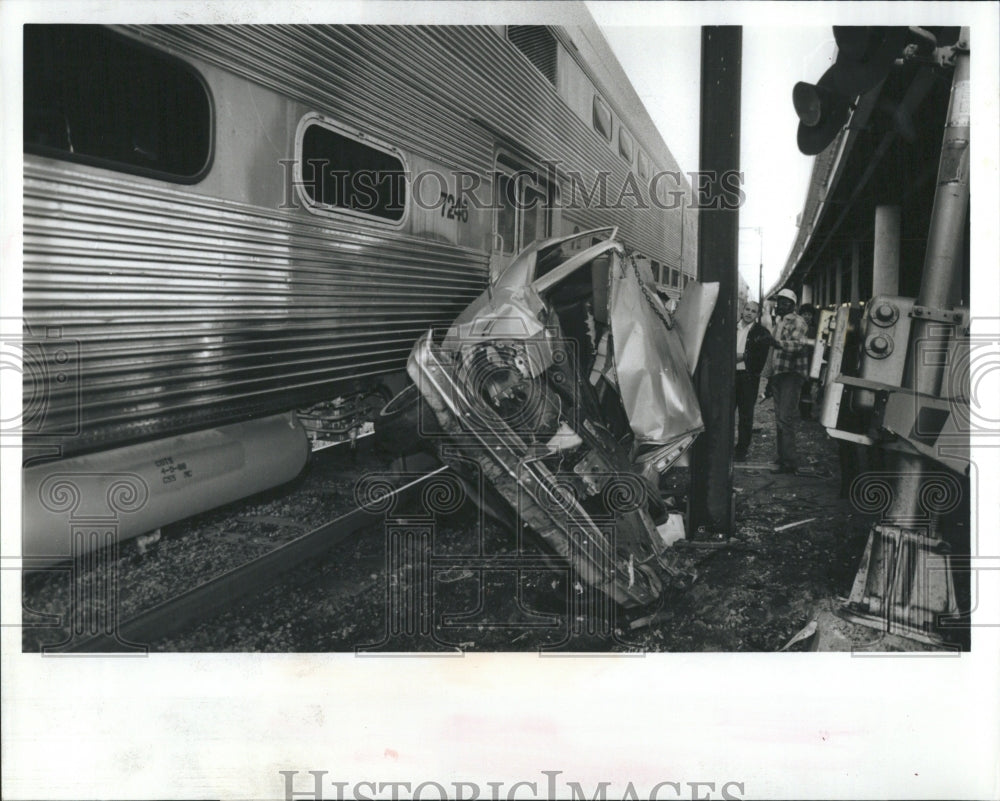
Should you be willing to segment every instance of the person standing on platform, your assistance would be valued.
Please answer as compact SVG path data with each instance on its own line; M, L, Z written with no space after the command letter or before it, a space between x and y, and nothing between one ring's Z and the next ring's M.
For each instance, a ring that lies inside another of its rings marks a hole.
M747 301L742 308L741 316L737 323L735 395L735 404L738 416L736 445L734 459L739 462L745 461L752 437L754 410L761 374L767 360L768 353L773 341L769 332L757 320L759 304L753 301Z
M776 342L773 358L773 373L770 382L774 399L777 436L777 463L773 472L782 473L795 473L798 466L795 439L799 400L803 383L808 376L809 364L809 354L807 342L807 325L804 319L796 313L797 295L788 288L779 291L776 296L778 318L775 325L774 338Z

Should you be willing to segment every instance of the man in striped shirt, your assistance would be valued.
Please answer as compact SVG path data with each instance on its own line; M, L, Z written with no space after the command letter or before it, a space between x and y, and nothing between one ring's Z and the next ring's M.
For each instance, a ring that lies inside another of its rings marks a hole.
M807 340L807 325L804 319L796 313L797 295L788 288L779 291L775 297L778 317L773 334L778 346L773 351L773 371L771 379L771 387L774 399L777 436L777 464L773 472L784 473L795 473L798 466L795 438L801 388L808 375L809 365L809 354Z

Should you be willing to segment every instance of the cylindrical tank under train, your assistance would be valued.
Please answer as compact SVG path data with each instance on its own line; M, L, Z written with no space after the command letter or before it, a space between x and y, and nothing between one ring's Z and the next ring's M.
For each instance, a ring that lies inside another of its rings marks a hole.
M24 334L20 346L24 371L22 432L25 466L24 555L50 553L49 533L62 519L64 543L70 544L70 511L53 512L38 493L51 477L99 472L147 475L155 516L121 529L123 538L232 499L289 480L302 466L303 441L294 411L333 403L342 432L357 430L375 397L391 397L414 340L430 327L448 324L522 246L539 237L617 224L626 243L680 286L694 273L696 213L675 199L691 190L596 27L496 26L152 26L26 25L24 31ZM233 431L247 437L248 474L223 491L209 491L190 475L181 494L158 462L192 443L209 465L231 457ZM644 203L626 202L632 184L659 192ZM295 433L272 438L274 419Z

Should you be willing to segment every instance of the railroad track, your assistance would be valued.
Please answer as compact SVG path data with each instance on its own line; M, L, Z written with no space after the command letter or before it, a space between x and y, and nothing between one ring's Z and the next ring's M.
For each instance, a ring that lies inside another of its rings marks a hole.
M522 541L517 527L466 506L459 512L465 492L446 497L434 491L435 478L475 493L468 481L428 456L389 468L370 453L352 468L341 459L318 463L308 480L278 496L250 501L186 523L141 557L133 548L115 563L116 575L103 574L121 589L121 601L107 602L111 620L87 611L86 588L103 579L100 571L82 572L70 584L74 599L38 609L71 611L61 616L62 641L26 645L52 655L108 654L140 656L150 652L193 651L332 651L517 650L566 649L593 650L610 636L610 625L631 632L630 620L612 610L604 598L590 600L564 564L536 544ZM616 638L616 647L631 647L639 635ZM324 522L331 504L347 512ZM427 514L436 497L442 504L430 523ZM44 601L41 592L28 600ZM419 612L419 626L410 618Z
M122 621L114 623L100 632L75 632L67 644L46 647L46 653L81 654L90 653L145 652L148 644L170 637L220 613L252 594L258 593L280 581L298 566L321 557L359 531L382 520L382 511L358 507L261 555ZM424 484L451 468L440 466L406 482L379 497L386 502L393 496L402 499Z

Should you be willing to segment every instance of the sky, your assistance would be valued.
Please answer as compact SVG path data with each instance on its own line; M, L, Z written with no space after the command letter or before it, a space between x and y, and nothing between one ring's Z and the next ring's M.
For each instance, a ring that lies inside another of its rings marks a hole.
M801 79L813 84L831 63L836 52L831 27L744 27L741 102L741 144L740 165L744 175L745 204L740 211L740 269L753 297L757 296L762 254L764 291L778 279L797 232L796 218L804 202L813 159L799 154L795 139L798 121L791 103L792 85ZM635 25L636 15L624 17L615 8L601 3L587 5L675 158L684 172L698 169L699 113L700 30L699 26Z

